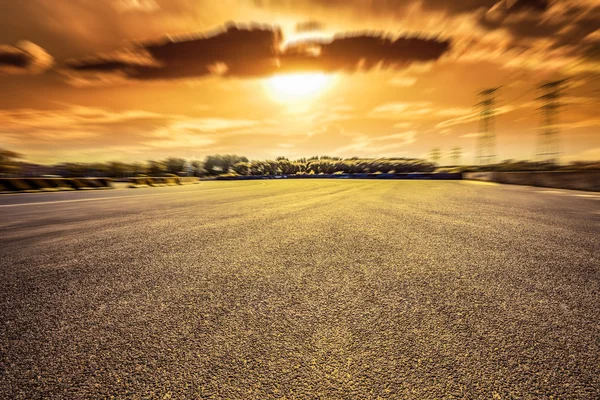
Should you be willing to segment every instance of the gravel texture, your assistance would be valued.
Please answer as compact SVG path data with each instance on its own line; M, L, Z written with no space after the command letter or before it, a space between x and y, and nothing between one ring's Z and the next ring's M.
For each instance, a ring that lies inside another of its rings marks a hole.
M596 194L466 182L317 180L273 180L244 182L209 182L183 187L3 196L0 206L0 399L120 398L281 399L600 398L600 197Z

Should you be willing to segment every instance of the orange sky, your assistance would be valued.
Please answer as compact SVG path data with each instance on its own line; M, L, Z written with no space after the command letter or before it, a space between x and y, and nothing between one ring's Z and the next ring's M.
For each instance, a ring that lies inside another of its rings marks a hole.
M559 124L563 161L600 159L600 102L600 0L470 0L460 1L424 0L412 2L403 0L234 0L208 1L168 0L35 0L12 2L0 0L0 147L22 152L32 162L125 160L130 161L178 156L191 159L215 153L235 153L255 159L320 155L426 157L432 147L441 147L446 163L452 146L463 147L463 163L473 163L477 132L476 93L485 88L504 85L498 95L499 114L496 121L498 160L533 158L540 122L537 85L546 80L568 77ZM272 77L299 72L306 74L292 80ZM250 27L250 20L263 25Z

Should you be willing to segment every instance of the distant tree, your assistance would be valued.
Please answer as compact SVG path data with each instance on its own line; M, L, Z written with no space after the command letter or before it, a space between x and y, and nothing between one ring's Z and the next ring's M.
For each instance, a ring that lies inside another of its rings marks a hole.
M167 172L171 173L172 174L176 174L181 172L184 171L185 166L186 164L186 160L182 158L178 158L170 157L163 162L166 166Z
M206 171L204 167L204 163L203 162L198 160L191 161L191 164L192 172L193 176L200 177L206 175Z
M258 175L263 175L265 174L264 161L254 160L250 163L250 174L255 176Z
M114 162L109 162L106 166L105 170L107 171L107 175L111 177L124 177L132 174L132 170L130 166L123 162L113 161Z
M251 170L251 163L247 162L240 162L233 165L232 169L236 174L241 175L249 175Z
M150 175L158 175L167 172L167 168L164 162L160 161L148 160L147 165L147 173Z
M17 160L24 158L21 154L10 150L0 149L0 175L10 175L19 173L20 167Z
M146 172L146 170L142 163L136 162L132 164L131 165L131 175L134 176L138 174L145 174Z
M240 162L248 162L247 157L240 156L236 155L226 154L222 155L218 154L216 155L210 155L206 157L205 162L205 168L208 174L213 175L217 175L223 173L228 173L231 167L236 164Z

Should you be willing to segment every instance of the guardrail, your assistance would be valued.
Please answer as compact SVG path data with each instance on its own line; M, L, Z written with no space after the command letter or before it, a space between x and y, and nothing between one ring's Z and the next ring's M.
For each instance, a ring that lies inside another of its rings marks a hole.
M112 188L111 181L109 178L75 178L71 180L73 188L79 190L102 189L108 189Z
M0 178L0 193L19 193L48 192L76 190L99 189L112 189L111 178L47 178L39 177L37 178Z
M176 177L133 177L129 178L129 187L132 188L155 187L180 185L200 183L197 177Z
M473 180L522 185L567 189L591 191L600 191L600 171L534 171L530 172L475 172L463 174L464 179Z

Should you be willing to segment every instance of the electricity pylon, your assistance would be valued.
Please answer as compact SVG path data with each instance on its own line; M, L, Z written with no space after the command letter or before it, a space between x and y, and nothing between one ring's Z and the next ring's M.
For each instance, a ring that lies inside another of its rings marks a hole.
M437 164L441 158L441 152L439 148L433 148L430 152L430 157L433 162Z
M496 110L495 105L495 100L496 94L500 87L484 89L477 96L483 99L477 105L480 109L480 132L477 141L477 146L476 153L477 163L484 165L493 163L495 161L496 153L496 145L495 126L494 126Z
M552 163L558 163L560 154L559 145L559 133L557 125L562 85L567 79L553 81L547 82L537 87L545 93L536 99L541 101L544 104L538 109L542 110L542 124L540 130L535 157L536 161Z
M462 155L462 148L460 147L453 147L451 150L450 154L451 158L453 161L453 163L455 166L460 164L460 162Z

